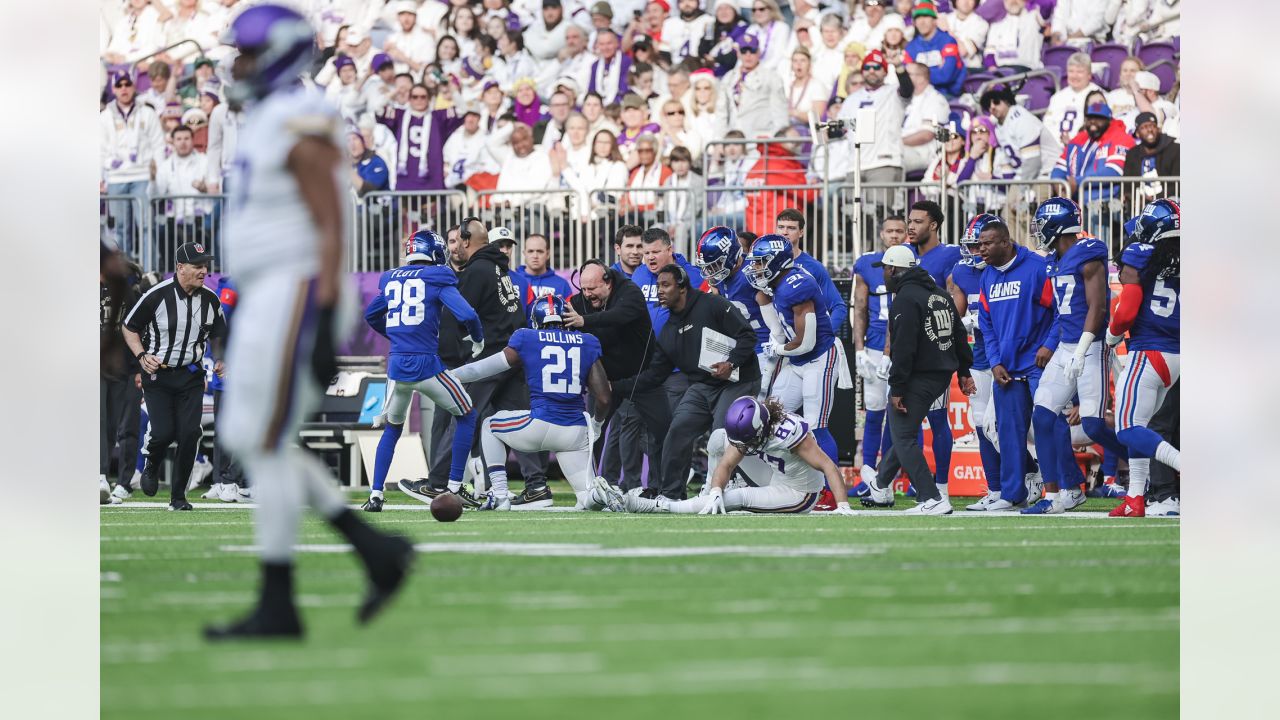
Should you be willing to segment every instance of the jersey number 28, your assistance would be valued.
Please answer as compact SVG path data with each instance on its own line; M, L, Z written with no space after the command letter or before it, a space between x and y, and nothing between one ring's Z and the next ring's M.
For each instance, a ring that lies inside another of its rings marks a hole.
M392 328L402 325L409 326L419 325L423 322L425 315L426 284L422 279L412 278L403 281L395 280L387 283L384 289L387 303L386 328Z
M582 392L580 381L580 347L566 348L555 344L542 347L541 358L544 362L542 369L542 391L546 393L562 393L579 396Z

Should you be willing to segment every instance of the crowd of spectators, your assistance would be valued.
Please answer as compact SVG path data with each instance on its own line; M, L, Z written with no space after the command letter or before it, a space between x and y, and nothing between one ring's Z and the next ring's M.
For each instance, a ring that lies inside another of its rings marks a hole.
M347 120L354 192L463 189L486 206L523 207L558 202L570 216L610 238L619 213L660 212L675 238L693 237L696 217L751 229L752 216L772 217L780 207L759 205L757 186L851 180L855 171L850 135L813 138L814 126L873 107L878 118L875 138L861 147L861 181L1067 178L1073 185L1088 175L1155 175L1177 170L1178 94L1132 54L1112 79L1088 53L1095 43L1157 43L1177 39L1179 0L673 0L296 0L316 27L317 60L309 81L328 94ZM102 0L100 49L103 65L101 192L108 195L146 198L225 193L241 116L225 102L234 52L218 38L247 0ZM1067 47L1064 83L1043 108L1030 113L1017 81L978 89L965 82L974 74L1044 69L1047 51ZM152 207L157 226L186 228L192 238L210 232L219 210L211 201L160 198ZM131 204L105 203L123 248L134 249L137 230ZM1087 117L1106 117L1107 160L1094 161ZM778 202L816 203L821 194L788 191ZM983 206L998 211L1001 192L987 188ZM692 192L656 193L663 186Z

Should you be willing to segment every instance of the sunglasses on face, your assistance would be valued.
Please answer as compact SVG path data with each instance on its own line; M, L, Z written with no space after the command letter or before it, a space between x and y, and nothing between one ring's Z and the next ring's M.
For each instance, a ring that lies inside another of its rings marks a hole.
M119 88L122 87L131 87L135 84L132 81L124 80L116 83L115 87Z
M862 66L862 70L865 71L873 70L880 71L884 70L884 66L877 64L865 64L865 62Z
M989 134L989 130L988 130L984 128L978 128L973 130L973 133L978 134Z
M758 54L758 49L753 47L744 47L739 50L740 54Z

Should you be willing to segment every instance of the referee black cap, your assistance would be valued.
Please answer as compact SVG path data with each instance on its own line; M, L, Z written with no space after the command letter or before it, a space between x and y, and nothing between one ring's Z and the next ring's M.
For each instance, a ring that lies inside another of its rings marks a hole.
M180 263L200 265L208 265L213 258L212 254L203 243L193 242L182 244L177 250L176 255L176 261Z

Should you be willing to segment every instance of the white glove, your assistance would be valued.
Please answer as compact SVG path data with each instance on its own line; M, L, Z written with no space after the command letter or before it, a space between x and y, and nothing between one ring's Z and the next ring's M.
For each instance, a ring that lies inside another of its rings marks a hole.
M720 488L713 488L710 493L710 500L706 506L697 514L704 515L727 514L723 501L723 490Z
M470 335L463 338L470 343L472 347L472 359L479 357L483 351L485 345L483 341L477 341L472 339Z
M1121 342L1124 340L1124 335L1112 335L1108 328L1105 341L1107 346L1114 348Z
M888 356L883 356L880 361L879 366L876 370L876 376L882 380L887 380L889 377L891 369L891 358Z
M1070 356L1067 360L1064 370L1064 375L1067 381L1075 383L1083 373L1085 363L1085 359L1083 355L1077 353Z
M761 348L761 356L768 360L775 360L779 355L778 349L783 346L782 345L771 340L764 343Z
M978 320L976 314L968 313L962 317L962 324L968 333L972 334L978 326Z
M850 505L846 500L838 503L836 507L832 512L832 514L850 516L856 515L855 511L851 509Z
M874 374L874 370L867 350L858 350L855 354L855 372L864 379L870 379Z

